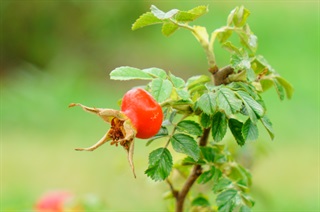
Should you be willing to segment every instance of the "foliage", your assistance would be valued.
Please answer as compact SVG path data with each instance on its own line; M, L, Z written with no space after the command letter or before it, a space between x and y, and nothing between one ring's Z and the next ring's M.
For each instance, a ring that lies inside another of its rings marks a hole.
M266 107L260 94L273 86L276 90L280 99L291 98L293 91L292 86L276 72L263 56L255 54L258 46L257 37L251 30L247 22L250 12L242 6L232 10L227 19L226 26L216 29L210 35L205 27L188 25L190 23L208 12L208 6L199 6L187 11L182 11L175 9L165 12L152 5L150 11L140 16L132 26L133 30L156 24L162 24L162 35L169 36L181 28L189 30L193 34L205 51L208 60L209 70L213 78L203 75L192 76L186 81L170 72L157 68L142 69L125 66L117 68L110 73L111 80L147 80L148 82L145 87L161 105L164 112L164 119L161 129L157 135L150 139L147 145L158 139L166 139L164 146L151 152L149 156L149 166L145 172L147 176L156 181L168 180L173 198L176 198L177 211L182 210L184 200L194 182L211 186L212 193L215 197L215 204L211 203L203 195L192 192L192 207L212 209L216 208L220 211L248 211L255 204L249 194L251 182L251 176L248 170L235 161L228 150L228 146L223 143L226 134L229 129L236 143L241 146L258 139L258 124L265 128L273 140L274 134L271 122L267 116ZM213 46L217 40L230 54L230 64L222 69L218 68L215 58ZM174 169L182 170L189 175L182 189L178 192L172 183L173 179L170 174ZM175 164L168 145L172 146L173 151L184 154L186 158L181 162ZM234 34L239 37L239 43L235 44L230 38ZM196 143L199 137L199 144ZM210 142L207 141L209 135Z

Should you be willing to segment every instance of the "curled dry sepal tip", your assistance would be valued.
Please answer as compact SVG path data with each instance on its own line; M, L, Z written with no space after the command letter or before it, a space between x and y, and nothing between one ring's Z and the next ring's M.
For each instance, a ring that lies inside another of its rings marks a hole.
M78 103L71 103L68 107L80 106L86 111L96 114L106 122L111 124L111 128L107 132L97 143L87 148L76 148L77 151L92 151L109 141L111 141L111 145L115 144L117 147L119 143L128 152L128 160L134 175L136 177L133 160L134 144L134 137L145 139L153 137L160 130L163 118L163 114L161 106L158 103L148 92L140 88L135 88L128 91L123 97L120 112L119 110L100 108L96 108L88 107Z

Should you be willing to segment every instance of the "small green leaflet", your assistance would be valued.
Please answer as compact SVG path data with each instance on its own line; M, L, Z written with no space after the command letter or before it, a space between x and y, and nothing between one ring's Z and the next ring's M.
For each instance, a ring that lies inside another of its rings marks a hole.
M272 80L275 88L280 99L280 100L284 100L285 96L285 91L283 87L276 78L273 78Z
M172 83L168 80L166 79L164 80L160 78L155 78L157 79L153 79L151 83L151 93L153 97L154 97L156 101L161 103L162 102L169 98L171 94L173 87Z
M185 85L185 83L183 79L179 77L177 77L170 72L169 71L169 76L170 80L173 84L175 88L183 88Z
M160 181L166 179L169 175L172 169L172 157L168 149L166 148L158 148L150 153L149 158L149 166L145 173L148 176L152 179L156 181Z
M143 14L134 22L131 29L134 30L136 30L143 27L151 25L156 24L162 23L162 20L161 20L155 16L152 12L148 12Z
M227 24L229 27L232 23L237 27L241 27L245 24L248 17L250 15L250 11L242 6L238 7L237 7L233 10L231 12L228 17Z
M207 128L211 126L211 121L212 123L211 119L211 116L206 114L207 113L202 113L200 119L201 126L204 128Z
M190 136L185 134L179 133L173 135L170 140L173 148L176 152L183 153L191 157L196 161L199 159L200 155L200 149L196 141Z
M197 103L197 107L201 109L205 114L211 115L215 113L216 109L216 97L217 97L216 93L209 92L204 94L198 99Z
M208 146L204 147L200 147L201 151L202 154L204 159L209 163L213 163L215 158L215 154L216 154L214 149L211 147Z
M218 182L215 183L213 187L213 191L216 193L220 192L224 190L229 187L232 183L233 182L228 179L223 177L221 177Z
M214 177L215 171L215 167L213 166L211 166L210 169L211 170L205 171L201 174L197 180L197 183L202 184L204 184L208 182Z
M239 145L241 146L245 144L245 141L243 137L242 132L243 123L239 121L236 119L230 118L228 123L229 125L229 127L234 137Z
M150 75L141 70L140 69L126 66L122 66L115 69L110 73L110 78L113 80L131 80L135 79L146 80L151 80L152 78Z
M203 131L200 125L197 123L191 120L183 120L177 124L177 129L178 131L186 133L197 136L201 136L203 132Z
M291 84L282 77L278 76L275 77L280 84L281 85L282 85L286 92L287 98L290 99L291 99L294 90Z
M212 136L215 142L218 142L222 140L226 133L227 129L227 119L225 114L221 112L217 112L213 117L212 122Z
M175 19L180 22L188 22L193 21L199 17L207 13L208 11L208 7L206 6L199 6L197 7L187 11L180 11L176 14Z
M228 212L232 211L235 205L235 199L238 193L238 191L234 189L227 189L219 194L216 199L216 202L218 206L219 210L219 212L222 211L228 211Z
M162 28L162 34L166 36L170 36L171 35L179 28L178 25L175 24L171 22L164 22Z
M249 141L253 141L258 139L258 128L256 124L252 122L250 118L243 124L242 130L242 134L245 141L245 142Z
M147 73L153 77L157 78L166 79L167 77L167 75L165 71L159 68L152 67L152 68L143 69L142 71L146 73Z
M261 118L264 114L264 108L256 101L246 92L242 91L237 91L236 93L238 97L240 97L243 102L247 112L251 120L255 123L260 116Z
M186 85L188 89L188 90L192 90L196 87L197 87L202 84L202 85L206 83L211 81L210 77L209 77L205 75L199 75L191 77L187 80Z
M208 207L210 207L210 203L209 202L206 198L202 196L199 196L193 200L191 204L193 206Z
M240 110L242 106L242 102L236 97L233 91L227 88L223 88L223 86L218 92L218 107L223 110L228 117L236 113Z
M259 120L262 122L262 123L264 127L265 127L269 134L272 140L274 139L274 131L272 127L272 124L268 117L265 115Z
M161 126L161 127L157 134L151 138L150 139L146 144L146 146L150 145L154 140L162 138L166 136L168 136L168 130L165 126Z

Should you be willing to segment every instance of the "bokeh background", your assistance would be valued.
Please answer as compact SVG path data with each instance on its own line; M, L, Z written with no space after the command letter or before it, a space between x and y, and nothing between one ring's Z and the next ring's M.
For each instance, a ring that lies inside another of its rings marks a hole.
M181 29L169 38L163 37L159 26L154 26L132 32L131 25L139 15L149 10L150 5L154 4L165 11L174 8L186 10L201 4L209 5L210 12L194 23L204 25L211 31L225 24L227 16L235 6L243 4L252 12L248 20L252 30L258 36L259 44L258 54L263 54L278 72L292 83L295 89L292 100L279 101L273 89L263 94L276 134L275 141L270 141L266 132L261 132L260 139L241 149L237 147L238 151L252 151L254 158L251 169L253 176L253 193L256 200L254 211L319 211L319 10L319 1L121 1L78 1L74 0L54 1L28 1L2 0L0 4L1 20L1 69L1 211L19 211L32 209L36 199L46 191L61 189L70 191L80 196L92 193L100 197L109 210L134 210L139 211L166 210L166 202L162 200L162 195L168 188L166 184L152 182L143 174L147 166L148 154L157 144L145 148L145 141L136 141L135 161L138 178L134 179L128 165L125 152L122 148L106 145L92 153L74 151L74 147L86 147L96 142L108 128L98 117L84 112L80 108L68 109L68 103L78 102L95 107L118 108L117 100L121 98L125 91L144 82L136 81L122 83L109 80L109 72L117 67L125 65L141 68L158 67L180 76L185 79L195 74L207 74L206 58L200 46L190 33ZM228 54L217 45L217 63L221 67L229 63Z

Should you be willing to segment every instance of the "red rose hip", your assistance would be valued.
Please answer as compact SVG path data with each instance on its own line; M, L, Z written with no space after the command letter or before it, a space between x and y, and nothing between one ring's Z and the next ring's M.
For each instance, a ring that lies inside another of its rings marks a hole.
M136 137L139 138L145 139L155 136L160 129L163 119L163 115L162 108L150 94L144 90L140 88L135 88L128 91L124 96L122 102L121 109L124 113L131 121L133 125L137 131Z

